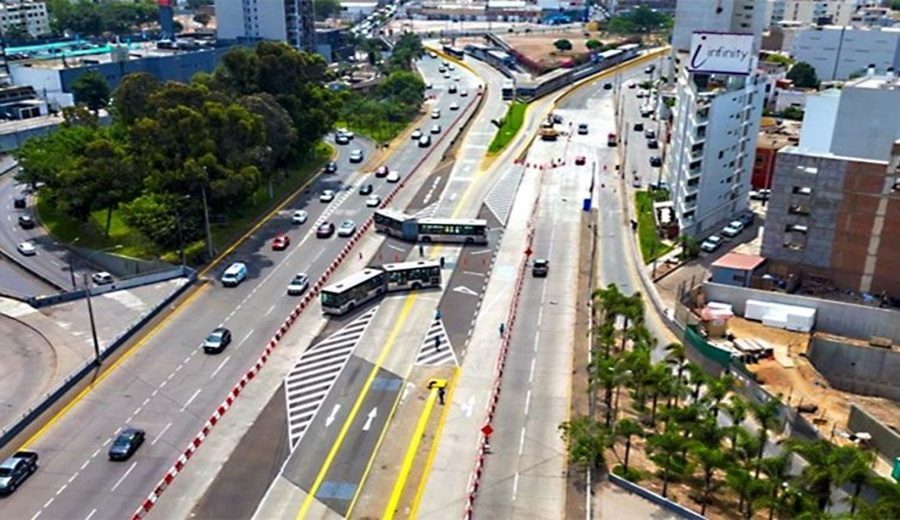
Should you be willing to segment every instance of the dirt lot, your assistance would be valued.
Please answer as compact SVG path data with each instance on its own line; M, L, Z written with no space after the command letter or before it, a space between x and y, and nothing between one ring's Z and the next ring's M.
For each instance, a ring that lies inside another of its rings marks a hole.
M545 66L557 67L563 59L586 53L585 42L590 39L597 39L605 43L613 43L609 36L599 33L588 33L580 31L559 31L561 32L527 35L502 35L503 39L515 49L530 59ZM553 45L558 39L567 39L574 45L572 50L561 53ZM586 38L585 34L591 35Z

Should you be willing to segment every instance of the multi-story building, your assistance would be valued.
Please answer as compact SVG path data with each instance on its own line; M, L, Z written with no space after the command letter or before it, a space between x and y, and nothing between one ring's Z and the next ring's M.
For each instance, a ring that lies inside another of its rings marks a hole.
M0 28L5 36L6 35L18 30L26 32L32 36L36 37L49 34L50 30L48 13L45 2L35 2L28 0L4 0L0 5Z
M299 49L314 52L316 47L313 0L215 0L218 37L221 40L232 40L248 42L263 40L284 41Z
M676 100L673 112L670 145L663 164L665 176L670 187L675 214L683 233L696 236L704 234L747 207L756 140L764 102L766 81L756 67L763 22L764 4L762 0L696 0L677 4L673 43ZM747 74L690 73L687 68L690 39L694 31L753 34L753 43Z
M797 21L806 24L822 24L849 25L855 13L864 2L860 0L769 0L766 11L767 25L775 25L782 21Z
M900 69L900 28L875 27L871 28L844 26L819 26L807 28L797 34L792 43L790 53L796 61L809 63L815 68L819 79L826 81L845 80L852 76L861 74L871 65L882 71L892 67L896 70Z
M896 141L882 159L875 160L815 151L805 151L798 147L789 147L779 151L768 209L761 253L771 262L787 264L799 268L806 274L827 278L836 288L874 294L900 294L900 226L895 225L900 219L900 141Z

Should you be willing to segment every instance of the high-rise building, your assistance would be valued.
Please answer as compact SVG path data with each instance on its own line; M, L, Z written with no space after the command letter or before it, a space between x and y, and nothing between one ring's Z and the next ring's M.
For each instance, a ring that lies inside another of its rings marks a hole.
M24 32L35 37L44 35L50 32L48 12L45 3L28 0L3 0L0 4L0 27L5 37L18 31Z
M861 73L870 65L875 65L878 70L883 71L890 67L900 70L900 28L877 27L871 28L847 26L819 26L806 28L797 33L791 44L790 55L798 62L807 62L815 68L818 78L823 81L844 80Z
M315 36L313 0L215 0L218 39L223 40L252 41L267 40L284 41L297 48L311 52L315 52Z
M678 3L672 43L676 98L668 147L663 166L671 192L675 213L683 233L700 237L747 207L756 142L765 96L766 77L756 68L764 18L764 0L693 0ZM692 72L688 70L690 43L694 32L719 33L738 33L752 39L752 48L748 50L746 71L738 73L710 72Z
M782 21L795 21L807 24L822 24L849 25L854 15L862 4L866 3L861 0L768 0L766 25L776 25Z

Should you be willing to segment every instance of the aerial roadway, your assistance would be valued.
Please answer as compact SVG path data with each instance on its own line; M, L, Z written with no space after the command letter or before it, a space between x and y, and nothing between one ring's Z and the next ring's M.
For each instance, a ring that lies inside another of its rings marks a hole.
M464 114L474 109L478 81L466 70L457 70L449 80L437 72L441 60L426 58L419 64L437 97L426 105L429 110L440 107L440 114L423 120L428 126L441 125L427 146L411 139L389 153L387 165L396 176L376 177L372 171L382 163L372 146L359 137L337 147L336 173L324 174L268 218L234 248L225 252L204 276L204 282L168 316L139 339L95 383L76 397L40 430L24 442L22 449L40 453L40 469L18 490L0 503L0 517L29 519L42 518L101 519L130 517L194 437L214 410L257 358L275 331L296 306L299 298L287 294L288 284L301 272L315 283L348 243L348 238L331 234L326 238L317 238L319 224L330 223L339 229L343 221L350 221L358 227L375 211L365 203L372 195L385 197L397 184L407 182L404 192L416 192L430 169L436 167L443 151ZM126 460L110 461L108 453L113 442L128 426L144 432L143 442ZM202 346L207 335L219 327L229 329L231 342L217 353L206 354ZM246 276L236 287L225 287L221 281L224 270L237 261L246 265ZM449 95L447 86L463 83L471 90L469 96ZM273 250L273 238L285 234L290 242L282 250ZM363 162L351 164L350 158L357 149L363 153ZM317 303L304 313L322 320ZM372 183L372 192L362 195L359 188Z

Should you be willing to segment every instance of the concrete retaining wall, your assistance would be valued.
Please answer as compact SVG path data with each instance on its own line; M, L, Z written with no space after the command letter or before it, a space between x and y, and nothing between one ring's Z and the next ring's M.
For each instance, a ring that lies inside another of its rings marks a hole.
M870 415L855 405L851 405L851 409L848 422L848 427L853 433L866 432L872 435L871 443L874 448L879 452L892 460L896 458L900 457L900 433L899 433ZM900 418L897 418L898 424L892 425L900 428Z
M98 267L102 270L109 272L117 278L121 278L157 272L171 269L173 265L160 261L147 261L113 254L86 248L76 247L70 246L70 249L78 256L83 259L89 259L90 263Z
M808 358L820 373L827 378L830 384L840 390L858 394L877 396L900 401L900 353L890 349L849 344L829 338L814 337L807 352Z
M736 314L742 317L747 299L753 299L818 309L814 329L822 332L856 338L867 339L873 336L887 337L892 338L895 343L900 343L900 312L886 309L820 299L803 296L765 291L747 288L729 286L707 282L702 285L707 301L725 302L732 305Z
M92 287L91 292L92 297L115 291L137 287L181 277L194 277L194 271L188 267L180 266L179 267L118 281L111 284ZM27 301L32 307L39 308L64 302L73 301L85 297L85 290L76 290L57 295L31 297Z
M689 520L705 520L705 517L658 494L611 473L608 476L609 481L625 490L636 494L662 507L680 517Z

